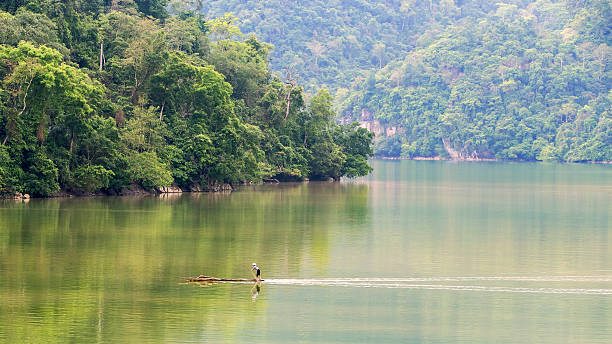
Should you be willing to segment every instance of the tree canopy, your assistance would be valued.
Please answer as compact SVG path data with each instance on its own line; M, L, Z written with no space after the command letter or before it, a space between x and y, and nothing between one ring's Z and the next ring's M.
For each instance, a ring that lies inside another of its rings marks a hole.
M62 190L79 193L118 193L137 185L147 189L176 185L184 189L214 189L223 183L238 184L272 178L294 180L351 177L367 174L370 170L366 159L371 153L372 135L353 125L335 124L331 98L324 90L308 104L299 84L275 75L267 69L271 46L253 36L242 36L231 15L209 18L188 9L169 13L167 1L24 1L3 2L0 14L0 193L22 192L46 197Z
M529 160L591 161L612 161L611 100L612 8L609 0L510 0L495 2L479 0L383 1L273 1L213 0L203 4L203 13L214 15L230 11L238 18L243 33L253 33L276 48L271 52L273 70L293 69L305 83L307 92L314 94L319 87L326 87L335 97L335 105L346 122L354 120L380 127L376 145L376 155L413 157L453 156L459 158L487 158Z

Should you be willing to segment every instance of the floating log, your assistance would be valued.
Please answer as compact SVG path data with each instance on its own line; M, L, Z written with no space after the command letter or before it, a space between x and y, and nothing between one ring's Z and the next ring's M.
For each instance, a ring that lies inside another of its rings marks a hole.
M257 282L259 281L255 279L226 279L209 276L199 275L201 276L195 277L183 277L185 278L187 282L240 282ZM263 279L258 280L263 281Z

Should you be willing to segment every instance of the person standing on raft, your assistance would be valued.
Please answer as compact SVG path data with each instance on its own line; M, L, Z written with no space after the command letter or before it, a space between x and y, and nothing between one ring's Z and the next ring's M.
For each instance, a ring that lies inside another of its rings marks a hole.
M260 278L261 272L259 267L257 267L256 263L252 263L252 267L251 272L255 271L254 273L256 281L260 281Z

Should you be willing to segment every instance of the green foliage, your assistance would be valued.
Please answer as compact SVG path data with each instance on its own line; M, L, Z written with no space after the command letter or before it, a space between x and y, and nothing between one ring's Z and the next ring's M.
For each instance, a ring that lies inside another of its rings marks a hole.
M138 10L144 14L160 19L166 18L168 14L166 10L166 7L169 1L165 0L134 0L138 6Z
M38 45L44 44L54 48L61 52L64 56L68 56L68 50L64 45L60 43L55 23L43 14L35 13L25 10L21 10L14 15L4 12L0 12L0 44L5 44L15 46L22 41L28 41Z
M602 119L609 118L611 74L610 62L612 39L610 20L612 13L611 3L606 0L569 1L531 0L519 2L449 1L344 1L270 2L226 0L206 2L202 11L218 16L229 11L237 14L242 32L251 33L276 46L271 53L272 69L283 72L288 68L299 75L309 93L323 85L336 95L336 105L346 122L357 120L395 133L388 137L383 132L377 139L376 154L390 156L452 156L458 158L491 158L526 160L555 159L565 161L611 160L610 146Z
M103 132L97 123L104 121L93 113L101 97L101 85L92 81L83 71L62 62L63 58L56 50L43 46L35 47L29 43L22 42L16 47L0 46L0 75L2 76L3 100L0 134L15 165L22 167L22 173L18 167L9 169L8 175L12 176L11 187L31 194L44 196L57 192L60 187L69 187L71 172L80 162L102 159L107 152L101 151L106 147L96 138Z
M183 19L177 16L172 16L166 22L165 27L166 39L169 49L184 52L188 54L198 54L201 56L207 56L209 52L209 41L206 32L205 22L201 17L189 16L187 18Z
M237 19L230 13L226 13L222 16L213 19L208 22L208 28L211 35L215 41L222 40L228 40L233 38L240 37L242 34L240 30L234 23Z
M83 165L78 167L77 167L74 173L75 186L85 192L92 192L98 190L108 188L111 179L115 174L111 171L106 169L102 166L98 165Z
M405 157L412 157L416 155L416 149L411 147L404 147L399 136L393 136L389 137L383 137L379 139L376 143L374 148L377 154L384 156L392 157L401 155Z
M47 196L59 191L58 174L58 170L53 161L48 158L43 151L39 149L33 152L28 152L25 162L28 167L23 178L24 187L24 191L33 195L40 196Z
M223 183L242 183L274 177L297 180L362 175L370 172L367 162L372 136L353 127L335 125L331 96L325 91L312 100L309 109L295 78L289 77L286 83L270 74L267 63L271 46L251 36L241 42L229 39L241 36L232 14L205 21L202 16L174 3L170 6L177 14L170 17L166 11L167 1L77 1L66 2L27 0L3 5L0 20L0 192L25 192L45 197L62 189L88 193L117 192L136 184L148 189L175 184L184 188L199 186L210 188Z
M299 72L301 82L305 85L307 90L314 93L319 87L327 87L338 98L336 91L351 84L357 78L367 74L367 69L378 69L389 61L401 56L402 52L412 47L419 34L428 28L425 23L431 19L428 12L426 16L420 14L430 7L428 2L414 2L406 7L406 11L400 11L401 1L331 1L315 0L306 2L294 1L213 0L204 2L201 11L209 15L220 17L229 12L234 13L238 19L237 23L242 32L255 34L264 41L274 44L275 48L271 54L271 66L273 70L285 72L286 67Z
M321 90L311 100L309 108L309 117L305 125L304 141L311 150L310 171L310 179L321 179L330 178L339 179L342 175L350 178L369 174L371 169L366 160L372 153L371 143L374 135L363 128L357 128L356 122L341 127L330 120L335 116L332 110L332 99L327 90Z
M337 131L340 135L336 136L335 141L339 143L346 155L346 158L340 175L344 175L349 178L368 175L372 170L372 169L367 162L367 157L373 155L372 145L371 144L374 137L374 133L368 132L365 128L357 127L358 122L353 122L352 124L343 126Z
M317 158L316 159L312 159L310 165L311 171L310 178L317 180L321 179L330 178L338 179L342 174L343 167L346 161L346 155L341 151L340 147L332 142L326 141L321 142L317 142L311 145L312 156Z
M564 1L534 0L504 3L473 1L308 2L207 1L126 0L120 1L85 1L19 0L0 3L0 145L0 190L45 196L62 189L88 192L117 191L136 183L146 188L175 184L184 188L273 179L295 180L352 177L368 174L373 135L353 122L358 121L381 130L375 147L378 155L414 157L439 156L533 160L591 161L612 160L610 3L604 0ZM268 59L279 76L268 70Z
M155 152L131 152L131 154L127 156L128 169L131 180L137 182L144 187L150 189L160 186L170 186L174 180L166 164L160 161Z
M7 188L10 182L8 172L11 162L10 156L7 151L5 146L0 146L0 195L8 191Z
M14 163L7 146L2 145L0 148L0 195L13 193L17 191L19 192L23 191L23 181L24 173L20 166Z
M373 169L368 165L366 157L362 156L355 156L351 155L346 157L342 169L341 174L349 178L353 178L361 176L368 175Z
M262 93L269 78L269 74L267 68L267 57L270 46L259 42L253 37L251 37L243 43L225 40L217 42L213 45L209 60L215 67L217 71L224 75L226 81L232 85L234 98L244 99L247 105L252 105L256 99L261 98Z
M463 20L447 22L435 35L430 36L400 59L392 62L353 90L342 106L344 115L366 121L378 121L384 127L395 127L400 134L379 139L376 146L376 154L390 156L451 156L457 158L496 158L500 159L586 161L610 160L611 150L604 140L598 138L597 126L601 119L609 117L610 100L606 96L610 91L610 80L608 35L580 36L579 31L590 25L583 16L586 11L579 9L572 15L566 8L569 4L539 1L523 8L508 4L496 4L497 11L488 13L472 13L463 10ZM537 25L544 26L546 30L539 30ZM363 118L364 113L373 114Z

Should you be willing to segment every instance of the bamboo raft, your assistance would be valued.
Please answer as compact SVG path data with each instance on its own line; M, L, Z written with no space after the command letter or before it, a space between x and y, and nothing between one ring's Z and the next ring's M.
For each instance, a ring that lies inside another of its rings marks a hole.
M259 281L255 279L227 279L201 275L197 277L184 277L187 282L206 282L210 283L219 282L257 282ZM265 281L262 279L258 280L260 281Z

